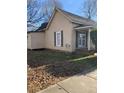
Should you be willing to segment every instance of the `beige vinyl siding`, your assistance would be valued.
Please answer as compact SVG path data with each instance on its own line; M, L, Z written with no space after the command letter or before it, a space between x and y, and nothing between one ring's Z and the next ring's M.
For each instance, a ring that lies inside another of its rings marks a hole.
M59 50L72 52L73 51L72 48L72 38L71 40L72 36L72 26L71 22L70 22L60 13L56 11L55 15L52 20L51 25L50 23L49 27L45 32L45 42L46 48L51 49ZM63 31L63 46L62 47L58 47L54 46L54 32L58 32L59 31Z
M31 49L31 34L28 33L27 36L27 48L30 49Z
M28 35L29 37L27 38L31 40L28 40L28 49L34 49L45 48L45 33L43 32L31 32L33 33L28 33Z
M76 31L74 29L72 32L72 38L71 36L72 41L71 39L72 43L72 51L75 51L76 47Z

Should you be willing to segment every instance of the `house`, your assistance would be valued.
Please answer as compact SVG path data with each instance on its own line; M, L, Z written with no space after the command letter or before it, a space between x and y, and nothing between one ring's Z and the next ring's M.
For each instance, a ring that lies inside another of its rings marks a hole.
M77 50L78 49L92 50L95 49L95 45L94 45L90 36L90 33L95 26L96 26L96 22L93 21L86 18L81 17L63 10L61 9L55 8L52 16L47 25L42 28L43 29L38 29L37 31L33 32L28 32L28 36L27 45L28 49L39 49L43 48L50 49L58 50L72 52Z

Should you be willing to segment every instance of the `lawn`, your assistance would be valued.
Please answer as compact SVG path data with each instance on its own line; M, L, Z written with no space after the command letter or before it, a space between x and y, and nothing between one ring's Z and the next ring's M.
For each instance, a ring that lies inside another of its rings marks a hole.
M93 56L93 52L89 52L75 53L67 53L58 51L46 50L39 50L37 51L28 51L27 59L28 67L28 79L27 77L28 83L28 92L31 93L35 93L35 92L46 88L51 85L56 84L56 83L69 77L75 75L79 73L84 73L84 74L88 73L88 72L96 69L97 67L97 60L96 56Z

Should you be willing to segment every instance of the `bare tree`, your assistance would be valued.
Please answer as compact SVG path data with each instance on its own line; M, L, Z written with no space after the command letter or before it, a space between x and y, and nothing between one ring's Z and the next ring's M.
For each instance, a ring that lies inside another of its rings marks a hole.
M97 8L97 0L85 0L83 4L83 8L81 9L84 11L82 11L84 15L85 16L89 19L91 19L96 16Z
M31 28L29 29L33 30L37 28L37 23L43 20L44 14L40 12L42 11L40 6L40 2L39 4L38 0L28 0L27 3L27 28Z
M59 0L27 0L27 25L28 31L31 30L36 30L42 22L44 22L48 21L51 16L52 13L55 6L61 8L61 4L60 4Z
M62 8L62 6L60 2L58 1L60 0L44 0L46 1L42 2L42 11L44 15L45 13L45 21L48 21L51 16L51 14L52 14L55 7Z

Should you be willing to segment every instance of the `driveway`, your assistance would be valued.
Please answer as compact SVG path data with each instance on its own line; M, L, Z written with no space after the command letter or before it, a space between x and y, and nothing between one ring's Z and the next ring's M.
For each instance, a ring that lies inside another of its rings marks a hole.
M97 71L95 71L97 70L93 71L85 75L79 74L81 75L76 75L67 79L56 84L52 86L48 87L48 88L38 92L36 93L97 93Z

